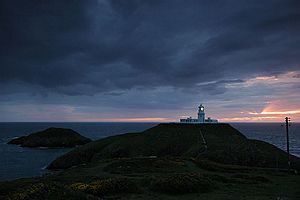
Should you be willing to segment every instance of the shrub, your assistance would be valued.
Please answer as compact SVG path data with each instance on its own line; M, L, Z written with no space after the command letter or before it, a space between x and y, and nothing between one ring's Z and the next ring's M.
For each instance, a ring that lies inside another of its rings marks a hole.
M51 200L65 199L82 200L86 199L85 196L80 196L80 194L76 193L75 193L67 188L63 187L63 186L56 183L48 182L42 182L38 183L33 183L23 187L19 188L15 191L11 192L7 197L8 200L40 200L44 199Z
M206 174L203 176L207 177L212 180L218 182L224 183L228 183L232 182L232 179L226 177L221 175L215 174Z
M269 183L272 181L267 178L263 176L255 176L244 174L235 174L237 175L233 175L232 178L242 179L245 183Z
M84 192L88 189L89 185L84 183L75 183L71 185L70 184L70 188L76 191L80 191Z
M39 183L35 184L31 184L30 186L17 191L18 192L15 192L10 195L10 199L13 200L26 200L33 199L38 196L39 197L43 196L44 193L47 193L50 188L50 186L46 185L43 183Z
M233 165L229 165L218 163L212 161L206 160L196 159L191 160L200 168L208 171L219 172L235 172L237 170L246 172L249 171L249 168L244 166Z
M105 179L94 181L88 184L82 183L75 183L71 185L70 184L70 188L76 191L80 191L99 196L110 194L124 193L133 192L137 191L137 188L134 182L126 178L107 178L109 179Z
M151 186L150 186L152 190L161 192L177 194L191 193L198 192L207 192L212 190L213 186L212 181L208 178L204 177L197 173L187 173L183 174L178 174L172 175L165 177L155 177L151 182Z

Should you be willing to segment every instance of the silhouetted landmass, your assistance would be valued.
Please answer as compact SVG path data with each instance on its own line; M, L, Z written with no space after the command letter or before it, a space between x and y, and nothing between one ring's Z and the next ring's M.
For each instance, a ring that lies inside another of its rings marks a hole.
M228 124L161 124L140 133L131 133L109 137L92 142L77 148L57 159L48 166L52 169L65 169L52 172L48 176L4 182L0 183L0 199L19 200L40 199L59 200L70 199L147 199L219 199L223 200L230 199L236 200L243 199L247 200L258 199L262 200L273 199L300 199L300 176L293 171L287 172L287 154L274 146L264 142L248 139ZM293 169L298 167L299 158L292 156ZM200 130L209 148L206 149L201 136Z
M139 157L148 156L153 156L162 157L167 156L187 158L195 157L212 161L224 164L238 165L256 167L282 168L287 167L287 154L280 149L268 143L256 140L252 140L248 139L237 130L228 124L177 124L161 124L140 133L129 133L110 137L92 142L74 150L58 158L49 165L47 169L65 169L74 166L109 158ZM292 155L293 167L300 170L300 159ZM200 130L207 144L207 149L206 151L201 137Z
M91 142L91 140L70 129L60 128L48 128L48 129L41 131L33 133L27 136L22 136L18 138L12 140L7 143L9 144L13 144L20 145L23 147L73 147L79 145L83 145L87 143Z

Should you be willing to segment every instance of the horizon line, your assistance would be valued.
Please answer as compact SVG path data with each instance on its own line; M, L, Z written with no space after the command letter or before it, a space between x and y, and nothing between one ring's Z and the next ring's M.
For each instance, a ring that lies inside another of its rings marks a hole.
M173 121L168 121L170 122L162 121L0 121L0 123L179 123L181 122ZM222 121L215 124L230 123L285 123L284 121L280 122L274 121L230 121L222 122ZM300 121L293 121L289 123L300 123Z

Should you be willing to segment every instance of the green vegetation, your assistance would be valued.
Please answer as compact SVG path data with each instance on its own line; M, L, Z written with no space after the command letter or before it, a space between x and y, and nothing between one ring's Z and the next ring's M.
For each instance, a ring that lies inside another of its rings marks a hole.
M42 182L33 183L29 183L25 185L23 183L22 187L11 189L6 193L9 193L5 195L0 193L0 199L7 200L42 200L46 199L53 200L66 200L64 199L72 200L90 200L99 199L92 196L89 196L85 194L68 188L56 182L50 182L40 181ZM2 189L1 186L4 187L0 184L0 189Z
M228 124L161 124L140 133L129 133L110 137L92 142L74 150L58 158L47 167L50 169L65 169L74 166L109 158L139 157L148 156L166 157L166 156L187 158L196 157L220 163L234 165L239 165L253 167L287 168L287 158L286 153L273 145L260 141L248 139L238 131ZM208 147L207 152L199 154L204 147L200 134L200 130L206 140ZM293 168L300 170L300 159L292 156Z
M0 183L0 199L14 200L41 199L153 199L239 199L249 200L256 199L286 199L293 200L300 199L300 176L292 171L288 172L283 170L286 165L286 153L272 145L259 141L249 140L236 130L227 124L210 124L200 125L178 124L162 124L140 133L132 133L110 137L89 143L70 152L54 161L49 167L53 169L65 168L44 177L18 180ZM209 148L203 152L204 147L199 136L200 129L207 142ZM299 158L293 156L293 167L297 169Z
M300 177L296 174L261 168L250 168L214 163L210 161L201 160L201 163L208 162L205 166L210 166L214 167L214 171L207 170L198 165L200 160L177 158L145 158L107 159L68 169L56 172L51 175L39 178L24 179L8 182L4 182L0 184L0 199L95 199L99 198L112 199L250 199L275 199L279 198L286 199L299 199L300 195ZM148 165L149 161L155 163L162 163L162 166L152 165ZM134 166L138 166L137 171L128 169ZM172 164L174 161L174 166L170 167L167 161L169 159ZM126 167L128 163L130 164L128 168Z
M134 182L127 178L109 178L105 179L99 180L86 184L87 183L75 183L70 185L70 188L76 191L79 191L84 192L98 196L102 196L112 194L128 193L137 191L137 187Z
M23 147L73 147L77 145L83 145L87 143L91 142L91 140L70 129L58 128L48 128L48 129L34 133L31 134L27 136L23 136L12 140L7 144L15 144L20 145Z
M161 177L156 177L151 181L150 188L155 191L168 193L173 194L183 194L187 193L204 192L208 192L212 191L214 187L212 182L209 178L202 176L198 173L186 173L182 174L172 174L167 176Z

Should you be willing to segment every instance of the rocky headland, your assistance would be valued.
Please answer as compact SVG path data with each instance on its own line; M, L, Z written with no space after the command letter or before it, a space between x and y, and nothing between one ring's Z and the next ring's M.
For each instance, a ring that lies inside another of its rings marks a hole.
M8 144L14 144L19 145L23 147L47 147L51 148L62 147L74 147L78 145L83 145L88 143L92 140L81 135L75 131L71 129L59 128L53 128L53 127L45 130L29 134L29 135L16 138L8 142Z
M53 173L46 176L0 183L0 198L12 200L47 199L84 199L88 200L99 199L203 199L243 199L247 200L258 199L262 200L273 199L300 199L300 178L296 172L300 169L299 158L291 155L291 170L287 170L288 154L273 145L261 141L248 139L241 133L228 124L175 124L161 124L139 133L128 133L109 137L91 142L76 148L68 153L55 159L48 167Z

